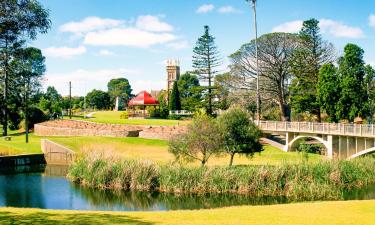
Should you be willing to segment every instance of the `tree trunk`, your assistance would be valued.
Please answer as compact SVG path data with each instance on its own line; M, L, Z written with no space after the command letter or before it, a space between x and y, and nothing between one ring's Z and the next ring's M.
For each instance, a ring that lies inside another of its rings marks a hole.
M320 123L321 123L321 112L320 107L318 107L316 115L317 115L317 122Z
M233 161L235 153L230 153L230 161L229 166L232 166L233 165Z

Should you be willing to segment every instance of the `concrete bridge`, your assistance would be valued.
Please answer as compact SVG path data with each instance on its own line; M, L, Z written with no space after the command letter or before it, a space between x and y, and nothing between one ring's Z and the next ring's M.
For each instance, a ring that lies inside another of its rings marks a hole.
M350 159L370 153L375 152L375 126L372 124L368 125L356 124L322 123L306 122L291 122L269 121L255 121L259 128L265 133L279 134L285 136L285 144L282 146L284 151L290 151L295 150L301 140L305 138L311 138L316 140L323 144L327 151L327 157L333 159Z

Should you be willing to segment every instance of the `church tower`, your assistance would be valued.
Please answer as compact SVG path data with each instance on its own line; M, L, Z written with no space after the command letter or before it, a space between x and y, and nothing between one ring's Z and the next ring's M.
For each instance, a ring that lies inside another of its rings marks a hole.
M167 69L166 67L167 73L167 88L168 94L173 88L173 83L179 79L180 75L180 62L177 60L167 60Z

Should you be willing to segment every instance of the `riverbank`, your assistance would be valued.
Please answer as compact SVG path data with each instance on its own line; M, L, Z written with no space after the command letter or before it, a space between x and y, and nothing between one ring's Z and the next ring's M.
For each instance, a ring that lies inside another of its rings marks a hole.
M255 224L309 224L332 225L336 224L340 225L347 224L373 224L375 217L375 200L368 200L364 201L345 201L302 203L280 205L258 206L248 206L230 207L217 209L199 210L190 210L159 212L105 212L83 211L71 211L13 208L0 208L0 220L2 224L28 224L32 223L57 225L64 224L182 224L186 225L195 224L235 224L240 225Z
M243 166L229 167L225 166L203 167L191 167L175 165L162 165L147 161L131 160L118 158L114 155L107 155L103 153L90 153L76 159L69 168L68 178L74 182L82 185L95 188L140 191L156 191L170 193L231 193L244 194L256 197L286 197L291 200L341 200L343 191L375 184L375 158L362 158L350 161L330 161L313 163L288 164L253 166Z

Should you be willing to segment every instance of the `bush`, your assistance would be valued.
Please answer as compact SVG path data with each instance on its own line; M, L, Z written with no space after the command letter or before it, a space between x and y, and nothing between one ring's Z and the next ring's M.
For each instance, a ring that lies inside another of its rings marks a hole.
M31 129L33 128L35 124L43 122L48 120L48 116L44 114L44 112L38 108L36 107L30 107L29 110L28 114L29 118L29 128Z
M129 117L129 113L126 111L122 112L120 115L120 119L128 119Z
M169 115L168 118L170 120L181 120L182 118L182 116L180 115Z
M105 189L142 190L150 191L152 190L175 193L232 193L245 194L256 197L287 197L291 200L338 200L343 198L342 194L343 190L375 184L375 158L362 158L351 161L338 161L322 162L314 164L283 164L275 166L268 165L260 166L220 167L185 167L170 165L158 165L148 161L138 161L121 159L90 153L86 158L79 158L70 166L68 176L72 181L88 186Z

